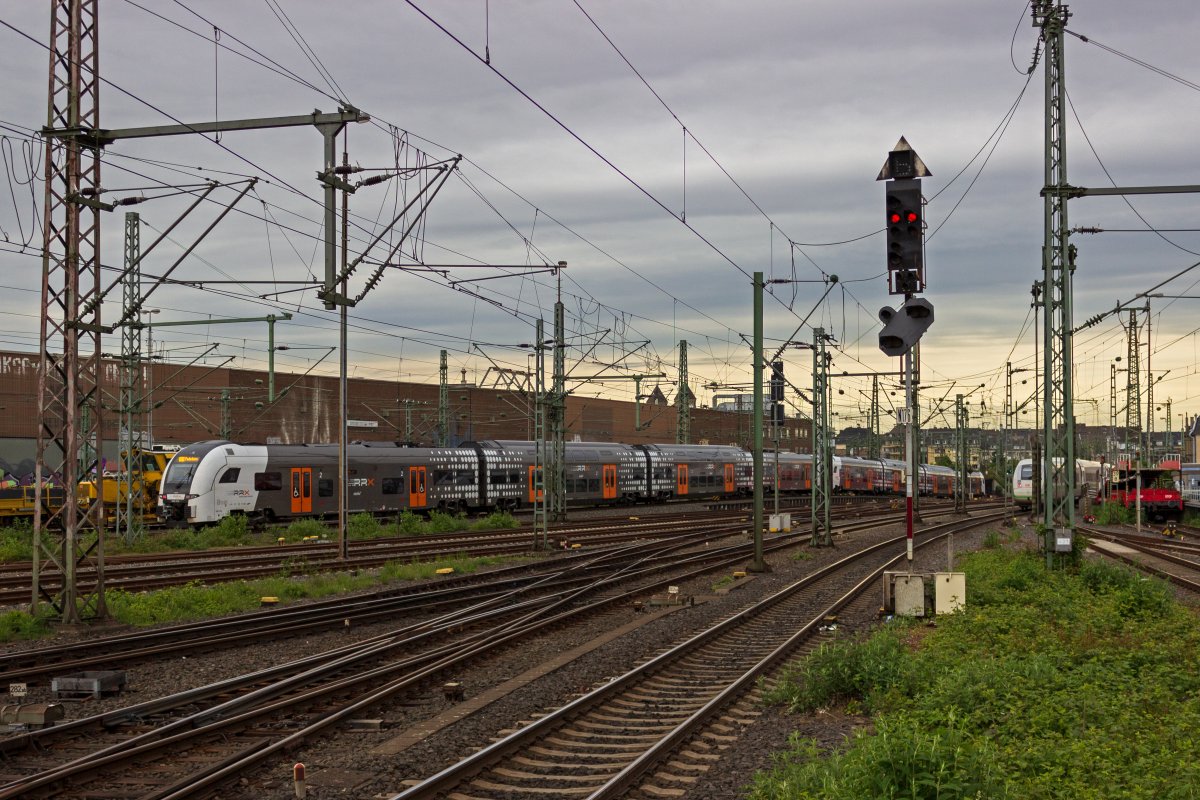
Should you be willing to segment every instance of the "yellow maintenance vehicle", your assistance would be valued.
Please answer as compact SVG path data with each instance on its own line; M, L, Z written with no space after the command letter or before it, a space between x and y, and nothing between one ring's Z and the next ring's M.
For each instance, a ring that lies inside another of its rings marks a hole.
M146 521L155 521L160 482L167 464L176 451L180 449L178 445L156 445L149 449L134 449L133 474L104 472L101 483L106 521L113 524L125 511L132 492L134 502L131 518ZM95 478L79 483L80 502L94 503L98 495ZM126 452L121 453L121 465L125 463Z
M148 522L155 521L159 487L166 465L179 447L157 445L150 449L138 449L134 451L134 470L132 474L105 472L100 482L104 498L106 522L110 524L118 519L118 502L123 516L131 490L136 501L131 517ZM5 476L0 481L0 525L31 520L35 513L35 487L31 485L20 485ZM49 479L43 486L42 499L46 514L54 513L63 504L64 488ZM96 479L88 479L77 484L78 503L85 507L96 501L98 495Z

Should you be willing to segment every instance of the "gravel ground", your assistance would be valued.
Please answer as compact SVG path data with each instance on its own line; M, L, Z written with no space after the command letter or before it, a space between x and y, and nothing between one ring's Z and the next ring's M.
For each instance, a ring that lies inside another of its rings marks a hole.
M842 555L850 546L895 535L901 530L895 526L853 534L831 550L812 550L811 557L799 561L792 550L767 557L772 571L746 581L728 594L714 594L719 573L681 585L681 593L694 595L705 602L661 616L522 687L451 726L391 755L373 752L405 730L454 706L441 695L440 684L451 679L463 684L468 698L637 618L628 607L614 609L477 662L458 673L372 710L370 717L378 722L378 729L341 730L322 736L283 758L272 760L237 785L222 788L217 795L225 800L268 800L293 798L292 767L297 761L307 764L308 798L387 798L404 788L404 781L422 778L490 743L504 731L563 704L656 653ZM120 697L69 704L68 719L105 711L246 672L397 628L416 620L416 616L379 624L309 636L301 640L271 642L164 663L134 666L128 670L129 687ZM756 770L770 766L770 753L783 747L791 730L800 730L834 747L863 720L828 714L789 717L774 709L768 709L684 800L735 798ZM843 631L862 630L877 622L876 606L869 602L838 621ZM935 544L930 553L917 555L916 569L932 571L945 568L946 548ZM957 551L978 548L987 527L954 539ZM42 702L48 699L32 695L25 702Z

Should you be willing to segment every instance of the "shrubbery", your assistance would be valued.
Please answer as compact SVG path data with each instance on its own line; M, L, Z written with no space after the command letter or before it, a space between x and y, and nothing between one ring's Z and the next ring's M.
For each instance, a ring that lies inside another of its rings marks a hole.
M772 693L773 699L798 709L840 706L872 713L874 719L833 752L797 736L774 770L757 776L749 796L758 800L793 798L1010 798L1024 800L1059 798L1193 798L1200 783L1200 743L1193 733L1200 724L1200 624L1192 613L1175 604L1167 585L1104 563L1083 562L1077 570L1046 572L1041 554L993 548L961 558L968 577L969 605L958 614L939 618L935 629L899 620L868 639L825 647L791 668Z

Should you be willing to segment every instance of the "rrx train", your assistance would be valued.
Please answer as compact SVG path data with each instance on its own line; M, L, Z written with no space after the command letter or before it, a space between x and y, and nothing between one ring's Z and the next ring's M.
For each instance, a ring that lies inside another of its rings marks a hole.
M170 524L209 525L233 513L264 521L337 515L338 446L334 444L294 445L257 445L218 440L192 444L178 451L165 469L159 496L159 517ZM447 448L412 447L387 443L356 443L347 446L347 505L349 512L382 515L400 512L514 510L534 504L536 448L533 441L488 440ZM653 503L682 498L725 498L750 495L753 491L753 454L736 446L567 442L565 446L565 494L569 505ZM833 486L837 492L899 495L905 493L905 465L898 461L834 457ZM778 481L781 493L811 492L812 460L809 454L779 453ZM954 495L956 472L946 467L921 465L919 487L922 494L941 497ZM765 457L766 490L775 488L774 453ZM982 494L982 474L972 473L971 494Z

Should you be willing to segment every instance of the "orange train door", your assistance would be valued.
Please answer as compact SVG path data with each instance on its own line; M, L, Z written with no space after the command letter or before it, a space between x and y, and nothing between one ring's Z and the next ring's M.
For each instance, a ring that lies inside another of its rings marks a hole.
M544 499L544 490L536 488L536 475L535 473L538 468L534 466L528 466L528 501L532 504L540 501Z
M293 514L312 513L312 468L292 468L291 473L291 511Z
M617 469L616 465L602 465L603 478L602 487L603 495L603 499L615 499L617 495Z
M727 493L732 493L735 491L734 464L724 464L724 491Z
M677 467L677 495L682 496L687 495L689 482L688 473L688 466L685 464L679 464Z
M423 466L411 467L409 471L409 503L411 508L421 508L426 507L427 503L427 468Z

